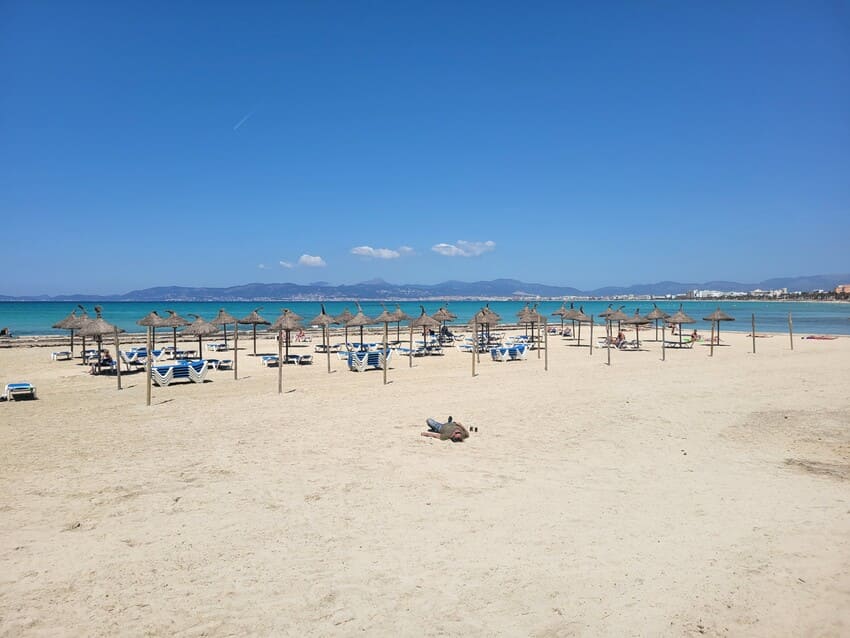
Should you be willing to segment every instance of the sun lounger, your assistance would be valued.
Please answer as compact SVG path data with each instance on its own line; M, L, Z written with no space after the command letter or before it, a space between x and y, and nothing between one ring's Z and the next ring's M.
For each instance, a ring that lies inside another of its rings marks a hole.
M261 365L268 367L275 367L279 365L279 360L278 356L274 355L263 355L261 358Z
M507 349L511 360L525 360L527 357L530 350L530 346L525 344L521 344Z
M491 357L493 361L504 362L511 360L508 347L495 347L490 349Z
M689 349L693 347L693 342L689 340L681 341L683 342L666 340L663 342L664 348L671 349L676 349L685 348Z
M227 351L227 346L223 343L206 343L206 348L211 351L216 352L220 352Z
M217 368L219 370L233 370L233 360L229 359L223 359L219 361Z
M53 361L66 360L71 360L73 354L69 351L56 351L51 353L51 358Z
M0 397L0 399L8 401L18 400L23 398L36 399L36 388L30 382L19 382L6 384L4 392Z
M313 356L310 354L303 354L299 356L298 365L309 365L313 363Z
M152 380L159 386L167 386L175 380L185 379L197 383L204 383L208 368L205 360L198 361L188 362L162 366L156 366L151 369Z

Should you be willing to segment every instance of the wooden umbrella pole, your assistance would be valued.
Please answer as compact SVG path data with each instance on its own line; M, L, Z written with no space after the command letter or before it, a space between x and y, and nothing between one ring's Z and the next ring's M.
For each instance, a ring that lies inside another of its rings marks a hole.
M544 370L548 372L548 328L544 333L543 340L544 338L544 351L545 349L544 358Z
M409 345L409 368L412 368L413 354L412 342L413 340L413 327L411 322L410 330Z
M666 321L662 326L662 361L666 361Z
M282 352L282 344L283 338L282 331L279 331L278 338L278 391L280 395L282 392L282 371L283 367Z
M472 346L472 377L476 376L476 356L478 336L477 334L478 328L477 323L474 323L474 340Z
M611 339L612 325L609 320L607 323L607 331L606 329L607 335L606 341L607 359L607 365L610 366L611 364ZM591 345L592 348L592 342Z
M256 323L252 323L253 332L253 354L256 358Z
M589 355L592 356L593 352L592 341L593 343L593 335L594 319L592 314L590 317L590 342ZM580 346L580 341L581 321L578 325L579 344Z
M114 329L115 357L116 366L117 386L118 390L122 390L121 379L121 368L120 363L121 361L119 347L120 349L119 335L117 325Z
M542 341L540 331L540 329L541 325L539 321L537 325L538 331L537 329L538 335L538 340L537 338L538 346L538 360L539 358L540 360L541 356L539 345L540 346Z
M714 343L715 329L715 323L717 322L712 321L711 328L711 333L710 352L710 356L713 356Z
M147 338L147 353L145 365L146 377L146 405L151 406L151 387L152 383L151 378L152 342L152 327L148 325Z
M235 324L234 333L234 380L238 380L238 324Z
M329 374L331 371L331 360L330 356L329 335L329 326L325 325L323 328L323 337L325 340L325 346L327 361L327 368Z
M383 355L383 382L385 386L387 384L388 348L388 324L386 321L384 324L385 328L384 332Z
M791 351L792 349L792 352L794 348L793 335L793 328L792 315L789 311L788 320L789 334Z
M752 336L752 340L753 354L757 353L756 352L756 337L755 316L753 312L752 317L752 330L751 334Z

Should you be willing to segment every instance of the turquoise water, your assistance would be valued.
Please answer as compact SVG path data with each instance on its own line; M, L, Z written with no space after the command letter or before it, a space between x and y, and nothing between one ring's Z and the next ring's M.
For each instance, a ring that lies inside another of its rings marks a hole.
M719 307L737 321L723 323L722 330L750 332L752 313L756 316L757 332L787 332L789 312L792 316L795 333L831 334L850 335L850 304L825 302L735 302L687 301L683 303L685 312L698 321L692 326L701 331L710 329L710 323L700 320ZM104 319L129 332L143 332L135 322L153 309L164 317L168 308L186 318L194 312L210 321L223 306L231 315L242 318L261 305L256 302L106 302L101 304ZM78 306L72 302L2 302L0 306L0 328L9 327L15 336L65 334L69 332L50 328L53 324L61 320ZM308 320L320 313L320 304L316 302L266 302L259 314L272 322L285 306ZM481 301L453 301L446 306L459 317L455 324L466 323L486 303ZM516 313L525 306L525 302L511 301L490 301L489 306L507 323L517 323ZM421 304L428 314L433 314L443 303L434 301L420 302L400 302L401 308L410 316L419 316ZM652 302L614 302L614 307L624 306L623 311L631 316L638 308L644 315L654 308ZM609 301L575 302L575 308L582 306L586 314L595 316L609 306ZM550 318L551 323L559 325L560 319L549 314L561 307L561 302L546 301L538 303L538 311ZM327 314L337 315L347 308L354 314L357 310L353 302L325 302ZM376 316L384 310L379 302L362 302L362 310L369 316ZM671 314L679 309L679 302L655 302L663 310ZM84 303L88 313L94 315L94 304ZM385 304L389 310L394 310L395 302Z

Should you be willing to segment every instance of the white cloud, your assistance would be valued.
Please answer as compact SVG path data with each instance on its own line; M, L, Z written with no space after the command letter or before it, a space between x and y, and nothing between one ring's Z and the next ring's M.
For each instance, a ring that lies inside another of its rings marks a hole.
M326 262L319 256L313 256L308 254L304 254L299 258L298 263L300 265L310 267L322 267L326 266Z
M400 257L401 253L398 251L386 248L373 248L369 246L359 246L351 249L352 254L379 259L395 259Z
M413 248L408 246L402 246L398 248L398 252L403 255L411 255L415 252Z
M264 264L258 264L258 269L267 269L267 266Z
M280 262L279 260L279 264L282 268L291 269L295 266L291 263L286 261L281 260Z
M447 256L475 257L487 252L493 251L496 245L494 241L472 242L460 240L453 244L441 243L433 246L432 250L442 255Z

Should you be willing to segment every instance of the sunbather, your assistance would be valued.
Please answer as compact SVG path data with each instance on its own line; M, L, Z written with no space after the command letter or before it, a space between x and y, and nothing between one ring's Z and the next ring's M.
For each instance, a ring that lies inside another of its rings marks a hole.
M454 442L461 442L469 436L469 432L463 425L458 422L454 422L450 415L446 423L441 423L429 417L426 421L429 431L420 433L422 436L441 439L442 440L450 440Z

